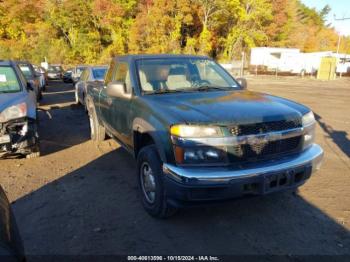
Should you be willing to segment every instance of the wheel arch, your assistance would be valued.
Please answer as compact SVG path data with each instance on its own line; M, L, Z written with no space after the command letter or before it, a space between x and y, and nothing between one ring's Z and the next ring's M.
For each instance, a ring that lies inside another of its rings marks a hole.
M133 125L133 139L134 157L137 158L138 154L142 148L148 145L153 144L156 146L158 153L160 157L163 162L167 162L167 159L165 151L163 146L162 146L164 142L161 140L161 136L159 134L159 130L156 129L153 125L146 121L142 119L139 118L134 120Z
M97 120L101 125L102 123L100 117L100 115L98 109L99 108L96 108L93 97L92 98L91 94L87 93L86 96L86 106L88 113L92 113L90 111L91 109L94 110L95 114L96 114Z

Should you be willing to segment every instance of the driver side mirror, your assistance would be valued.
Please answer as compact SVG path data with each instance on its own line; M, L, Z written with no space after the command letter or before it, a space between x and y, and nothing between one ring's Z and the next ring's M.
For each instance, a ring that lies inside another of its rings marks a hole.
M127 92L125 83L117 81L112 81L114 82L110 82L107 86L107 93L109 96L116 97L123 97L130 98L131 96L132 95L127 93Z
M28 91L34 91L34 85L30 80L29 82L28 80L27 85L26 87Z
M242 90L246 90L248 86L247 81L245 78L237 78L236 80L239 84L241 86Z

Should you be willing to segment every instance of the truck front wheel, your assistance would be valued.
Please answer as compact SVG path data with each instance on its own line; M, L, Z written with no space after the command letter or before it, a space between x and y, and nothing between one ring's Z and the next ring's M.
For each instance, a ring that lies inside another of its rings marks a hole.
M141 194L142 202L145 209L150 215L159 218L165 218L175 214L176 208L172 207L167 201L166 193L164 187L163 179L162 164L161 160L159 156L155 145L150 145L141 149L138 155L137 160L138 174L139 190Z

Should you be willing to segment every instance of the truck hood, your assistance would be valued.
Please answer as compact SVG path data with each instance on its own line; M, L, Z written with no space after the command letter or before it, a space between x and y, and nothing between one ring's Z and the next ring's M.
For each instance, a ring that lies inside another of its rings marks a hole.
M28 117L35 118L36 118L36 109L33 101L31 101L28 94L21 92L18 92L14 93L0 93L0 113L10 106L11 106L26 102L27 106L27 113Z
M148 101L155 112L160 112L166 116L172 116L174 122L193 124L198 123L225 124L229 123L246 124L262 122L277 121L300 117L310 111L307 107L286 99L269 95L245 90L246 91L218 91L206 92L152 95L145 97Z

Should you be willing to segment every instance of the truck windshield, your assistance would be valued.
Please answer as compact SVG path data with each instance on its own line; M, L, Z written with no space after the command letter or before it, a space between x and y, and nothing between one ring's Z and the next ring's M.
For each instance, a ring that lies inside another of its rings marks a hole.
M210 59L196 58L148 58L144 59L141 59L136 62L140 82L142 89L145 93L188 92L194 91L223 90L239 90L240 88L236 81L223 69L216 63Z
M21 89L20 85L16 76L15 72L13 68L8 66L0 66L0 93L8 93L19 92Z
M105 74L107 70L107 68L94 68L92 69L93 77L94 79L100 81L102 81L104 78Z

